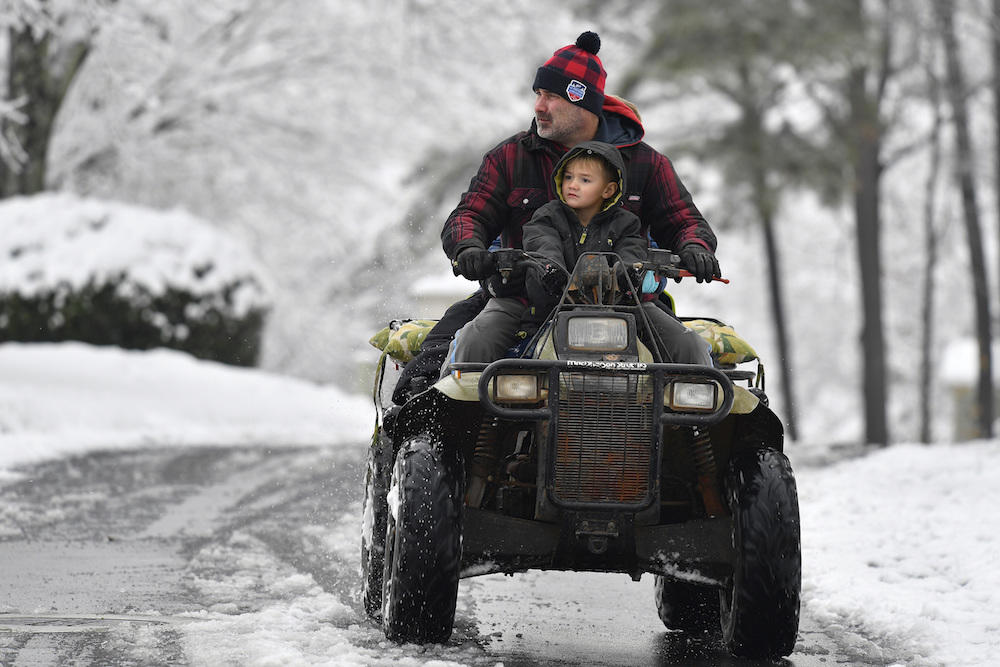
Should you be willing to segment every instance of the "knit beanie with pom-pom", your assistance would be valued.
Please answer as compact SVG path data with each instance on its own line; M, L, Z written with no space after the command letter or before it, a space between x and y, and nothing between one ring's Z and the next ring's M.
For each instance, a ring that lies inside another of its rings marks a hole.
M558 49L537 71L533 86L534 91L542 89L561 96L570 102L597 115L601 113L604 100L604 89L606 73L600 60L597 55L601 45L600 38L596 33L588 31L581 34L574 44Z

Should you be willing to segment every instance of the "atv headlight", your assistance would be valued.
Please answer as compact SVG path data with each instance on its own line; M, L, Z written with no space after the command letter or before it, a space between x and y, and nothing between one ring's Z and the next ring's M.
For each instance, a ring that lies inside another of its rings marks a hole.
M569 319L567 336L569 349L580 351L609 352L626 350L628 346L628 321L620 318L594 317L575 317Z
M539 401L538 377L534 375L498 375L495 379L495 400L499 402L535 402Z
M669 404L672 409L677 410L711 411L715 409L717 401L717 393L718 389L716 383L674 382L672 386Z

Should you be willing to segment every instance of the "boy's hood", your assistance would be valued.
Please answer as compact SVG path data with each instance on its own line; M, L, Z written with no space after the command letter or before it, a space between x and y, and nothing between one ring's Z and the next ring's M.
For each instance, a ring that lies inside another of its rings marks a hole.
M566 163L575 157L583 153L591 153L599 155L613 165L617 171L618 177L617 181L618 187L615 196L606 201L601 211L605 211L618 203L625 190L625 173L624 162L619 151L610 144L598 141L587 141L574 146L565 153L555 166L552 177L560 201L566 203L562 193L562 178Z

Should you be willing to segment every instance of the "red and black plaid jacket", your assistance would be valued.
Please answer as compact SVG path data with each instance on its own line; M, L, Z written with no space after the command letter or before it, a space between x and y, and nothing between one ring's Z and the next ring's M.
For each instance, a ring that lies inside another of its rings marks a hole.
M505 247L521 247L522 226L529 221L535 210L556 197L550 173L566 148L538 136L533 122L531 129L512 136L489 151L456 208L447 219L442 232L442 242L445 253L452 260L466 247L488 248L498 236ZM615 144L624 158L626 173L626 194L621 200L624 207L639 217L644 229L660 247L676 250L686 243L697 242L715 252L716 237L667 158L642 141L643 131L640 121L628 106L609 95L605 100L603 120L596 139Z

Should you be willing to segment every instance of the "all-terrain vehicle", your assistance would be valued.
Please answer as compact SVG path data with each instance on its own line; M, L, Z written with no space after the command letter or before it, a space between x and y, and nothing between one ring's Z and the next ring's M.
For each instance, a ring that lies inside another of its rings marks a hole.
M738 354L741 340L732 329L714 319L687 322L713 343L714 367L672 363L659 356L654 332L642 311L628 273L615 272L615 256L583 255L567 281L557 306L522 355L485 364L453 364L447 375L398 406L378 397L387 355L380 362L375 391L379 418L367 465L362 547L363 595L367 614L380 622L389 640L442 643L452 633L459 579L489 573L518 573L529 569L620 572L638 581L645 572L655 576L655 604L666 628L701 635L716 634L733 655L760 658L787 656L795 645L799 615L801 557L797 490L783 447L783 428L763 393L762 373L738 369L736 363L761 360ZM417 350L420 328L429 322L394 322L376 344L404 360ZM654 248L647 263L632 268L677 278L683 274L676 255ZM511 250L501 267L531 258Z

